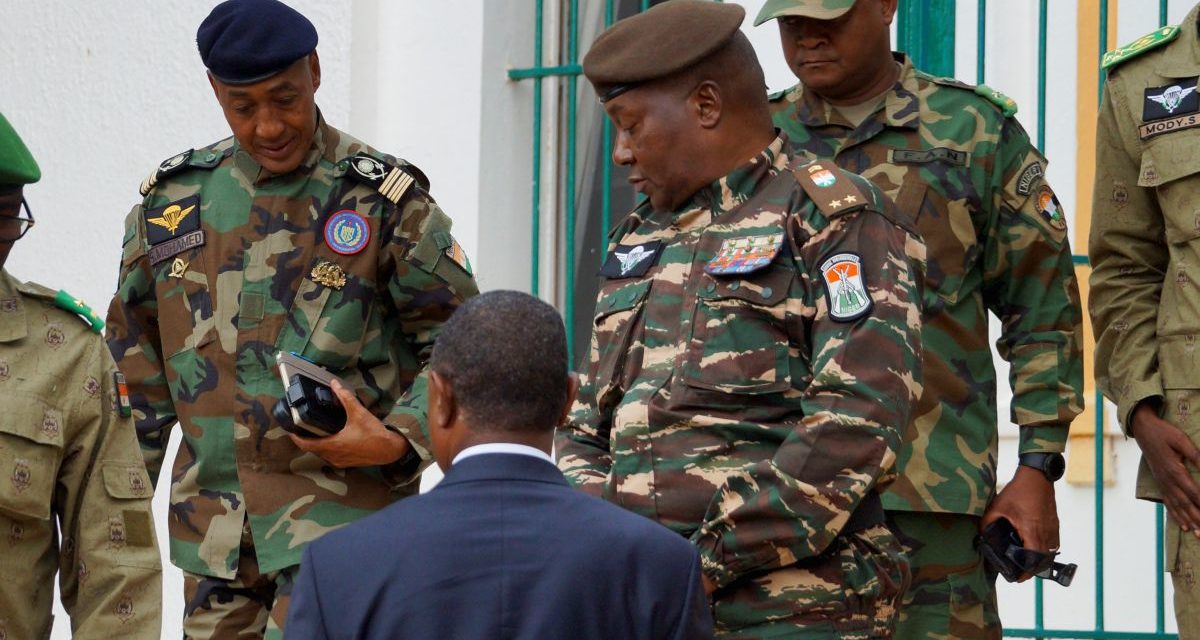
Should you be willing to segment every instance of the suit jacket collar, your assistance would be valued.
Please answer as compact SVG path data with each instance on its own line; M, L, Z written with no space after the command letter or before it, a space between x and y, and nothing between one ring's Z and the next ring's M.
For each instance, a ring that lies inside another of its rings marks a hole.
M470 457L450 467L438 487L479 481L518 480L549 483L570 487L559 469L548 462L531 456L515 454L490 453Z

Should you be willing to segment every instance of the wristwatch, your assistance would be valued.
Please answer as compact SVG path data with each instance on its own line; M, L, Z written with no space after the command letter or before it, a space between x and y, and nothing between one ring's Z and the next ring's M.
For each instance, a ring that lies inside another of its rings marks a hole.
M1065 472L1065 459L1063 455L1059 453L1026 453L1019 456L1019 464L1033 468L1042 472L1048 480L1052 483L1062 478Z

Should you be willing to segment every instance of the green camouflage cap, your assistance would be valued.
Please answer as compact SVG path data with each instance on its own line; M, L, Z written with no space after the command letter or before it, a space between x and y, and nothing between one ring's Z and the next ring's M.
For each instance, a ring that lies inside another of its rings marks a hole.
M855 0L767 0L757 16L755 22L755 27L769 20L789 16L800 16L823 20L831 20L840 17L853 7Z
M40 170L32 155L19 136L1 112L0 115L0 186L24 185L36 182L42 177Z

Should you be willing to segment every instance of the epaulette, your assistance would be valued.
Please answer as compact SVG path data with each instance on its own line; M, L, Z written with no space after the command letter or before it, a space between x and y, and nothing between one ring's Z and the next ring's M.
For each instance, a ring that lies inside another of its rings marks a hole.
M823 162L814 162L798 166L793 165L793 172L808 196L826 217L831 219L850 212L859 210L867 206L870 201L853 182L848 173L835 165Z
M344 159L338 164L345 166L347 175L360 182L374 188L387 199L395 204L399 204L401 200L414 184L428 192L430 182L422 171L408 163L394 164L372 155L362 153Z
M75 314L90 327L94 333L101 333L105 325L104 321L87 305L81 300L62 290L56 291L32 282L22 283L18 288L21 292L31 297L51 301L57 307Z
M1018 112L1018 106L1015 101L1006 95L986 85L972 85L954 78L934 76L925 76L931 81L937 84L958 88L975 93L997 106L1005 117L1012 117Z
M790 90L791 89L785 89L773 93L769 93L768 98L769 101L772 102L779 100L785 97Z
M199 153L194 149L189 149L162 162L154 172L143 181L139 190L144 198L162 180L190 168L212 169L218 165L225 154L212 150L205 153Z
M1119 64L1172 41L1178 36L1181 30L1178 24L1171 26L1165 26L1141 37L1129 44L1106 52L1102 58L1101 65L1103 69L1108 70Z

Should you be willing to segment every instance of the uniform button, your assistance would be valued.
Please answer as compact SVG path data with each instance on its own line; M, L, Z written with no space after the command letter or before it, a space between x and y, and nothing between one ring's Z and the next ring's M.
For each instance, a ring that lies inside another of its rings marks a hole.
M729 289L731 290L737 291L740 287L740 282L736 281L735 281L731 283L730 282Z
M764 287L761 292L762 298L769 298L772 296L773 292L772 288L768 287Z
M710 294L714 292L716 288L716 287L715 283L708 283L704 289L705 292Z
M209 153L205 158L206 163L207 162L211 162L215 160L216 160L217 156L215 153Z

